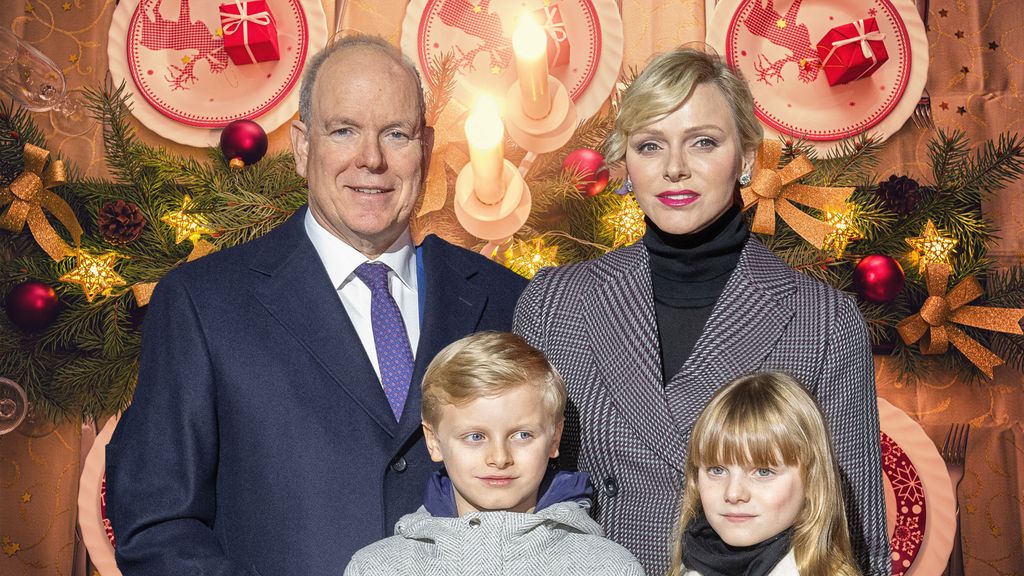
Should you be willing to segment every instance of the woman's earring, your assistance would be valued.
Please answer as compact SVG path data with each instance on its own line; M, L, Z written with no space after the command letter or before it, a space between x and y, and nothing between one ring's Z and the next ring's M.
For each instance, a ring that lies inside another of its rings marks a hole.
M748 186L751 182L751 177L750 173L746 172L740 176L739 181L740 186Z
M625 179L623 183L623 187L627 193L632 193L633 191L633 185L630 178L628 174L627 174Z

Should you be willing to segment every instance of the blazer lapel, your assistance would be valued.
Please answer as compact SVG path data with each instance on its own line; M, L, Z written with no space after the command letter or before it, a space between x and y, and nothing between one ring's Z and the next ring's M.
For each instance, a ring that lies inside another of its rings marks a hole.
M487 300L486 293L470 281L478 272L471 260L462 258L458 250L435 236L431 235L426 237L421 245L423 266L423 277L418 278L420 290L424 290L421 332L416 352L414 374L402 418L399 435L403 437L419 428L421 419L419 411L421 394L420 383L427 367L436 354L447 345L475 331L477 327Z
M694 421L718 388L732 379L755 370L762 366L787 328L793 316L792 304L786 297L795 290L793 270L783 264L753 235L742 252L738 266L727 283L692 353L676 376L671 379L668 388L685 387L677 393L669 394L672 412L683 434L688 437Z
M265 248L253 262L251 268L261 276L256 284L255 297L282 326L309 352L345 393L388 433L393 436L398 427L372 365L312 243L304 231L305 209L301 209L266 239Z
M660 365L660 350L647 252L641 243L636 243L596 262L592 269L596 282L587 299L584 317L593 358L601 376L600 380L634 431L648 446L681 472L684 468L685 442L674 424L663 387Z

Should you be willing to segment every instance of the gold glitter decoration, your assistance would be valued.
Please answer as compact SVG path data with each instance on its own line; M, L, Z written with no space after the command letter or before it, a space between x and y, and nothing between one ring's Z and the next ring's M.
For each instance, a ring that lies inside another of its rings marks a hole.
M842 258L845 250L849 242L862 239L864 237L854 224L855 206L851 205L844 212L826 212L825 221L831 228L830 232L826 235L822 246L823 250L832 252L836 258Z
M21 498L21 502L24 503L28 503L31 501L32 497L31 493L27 490L22 494Z
M0 206L11 204L0 220L0 228L19 234L27 223L34 239L52 259L60 261L73 251L57 234L43 211L48 211L65 226L75 243L79 243L83 231L72 210L65 201L50 190L66 182L65 165L59 160L47 163L50 154L47 150L25 143L24 152L24 171L8 186L0 190Z
M558 246L547 246L542 238L535 238L529 241L515 240L509 248L504 253L506 267L528 279L532 279L541 268L558 266L557 252Z
M0 547L3 551L8 557L12 557L17 554L20 549L20 544L12 541L10 535L4 535L0 541Z
M982 287L974 276L967 277L946 293L951 268L947 263L930 263L926 270L928 296L919 312L897 323L897 330L905 344L909 345L921 339L920 349L923 354L945 354L950 342L989 378L993 378L992 368L1005 363L1001 358L953 325L958 324L999 332L1020 335L1024 334L1019 323L1024 317L1024 309L971 306L965 305L984 294Z
M622 196L620 204L608 213L601 217L601 222L610 229L613 235L613 247L631 244L639 240L645 232L644 214L632 194Z
M175 229L176 233L176 238L175 243L180 244L184 239L189 239L196 243L202 234L212 234L214 231L206 227L207 222L206 218L200 215L187 212L192 202L190 195L185 195L182 204L181 210L167 215L161 218L161 221L169 225Z
M110 252L97 257L78 250L76 256L77 260L75 268L60 277L59 281L77 284L81 286L85 294L87 301L91 302L99 295L109 295L113 287L126 285L126 281L112 268L119 255L114 252Z
M932 220L928 220L921 236L906 238L906 242L913 247L919 259L919 272L924 272L930 263L944 263L949 264L949 256L957 241L951 238L944 237L939 234Z

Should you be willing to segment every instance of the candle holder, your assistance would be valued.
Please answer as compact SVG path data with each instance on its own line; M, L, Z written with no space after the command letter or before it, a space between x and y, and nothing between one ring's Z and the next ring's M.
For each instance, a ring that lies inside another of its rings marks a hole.
M525 150L538 154L550 152L561 148L571 137L575 129L577 117L574 104L570 98L564 85L555 77L548 75L548 92L551 96L551 109L545 117L538 119L531 118L524 110L519 79L510 87L506 95L506 129L514 141Z
M531 211L532 201L530 190L521 174L509 160L503 160L502 182L504 193L499 201L492 204L483 203L474 191L474 173L471 165L467 164L459 173L455 187L454 207L457 219L466 231L479 238L491 241L503 239L513 235L526 221Z

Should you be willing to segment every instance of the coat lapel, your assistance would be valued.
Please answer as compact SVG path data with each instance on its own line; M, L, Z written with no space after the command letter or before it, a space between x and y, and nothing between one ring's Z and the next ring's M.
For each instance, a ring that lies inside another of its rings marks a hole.
M472 260L464 258L464 254L436 236L431 235L426 237L421 245L424 276L419 278L419 288L424 290L421 333L415 357L415 368L406 406L401 419L400 436L413 432L420 426L420 384L426 368L437 353L447 345L476 330L487 300L486 292L471 281L478 271Z
M394 436L398 427L373 367L314 247L304 229L305 209L300 209L285 223L265 238L264 248L251 264L252 270L259 275L254 295L268 311L316 360L345 393L389 434Z
M668 389L684 388L669 394L671 410L682 434L688 437L694 421L716 391L728 381L762 367L784 333L793 317L792 304L788 296L796 289L793 270L776 258L756 237L751 236L742 253L736 269L725 286L693 351L679 372L669 383Z
M653 449L682 473L684 466L685 441L674 424L662 383L658 336L647 252L642 244L638 243L596 261L592 269L596 281L593 289L588 295L584 314L590 347L604 386L637 435Z

